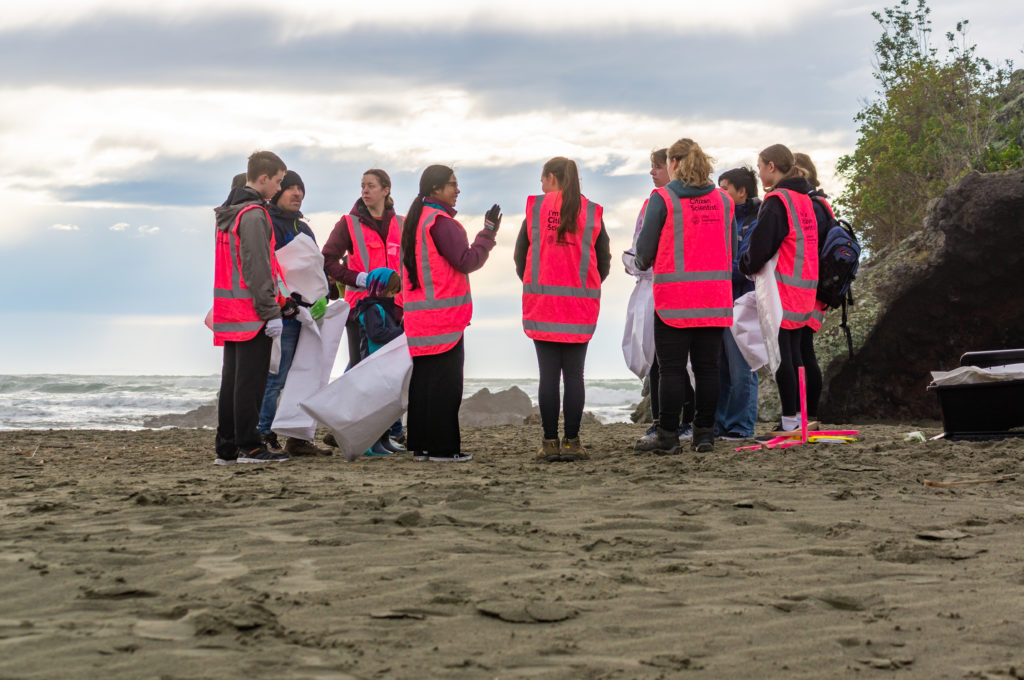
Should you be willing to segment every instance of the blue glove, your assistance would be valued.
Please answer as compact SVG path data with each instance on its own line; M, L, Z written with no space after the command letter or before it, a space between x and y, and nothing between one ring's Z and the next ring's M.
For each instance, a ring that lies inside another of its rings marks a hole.
M385 267L379 267L370 271L367 276L366 285L368 289L375 286L382 291L386 286L391 277L395 272L391 268Z

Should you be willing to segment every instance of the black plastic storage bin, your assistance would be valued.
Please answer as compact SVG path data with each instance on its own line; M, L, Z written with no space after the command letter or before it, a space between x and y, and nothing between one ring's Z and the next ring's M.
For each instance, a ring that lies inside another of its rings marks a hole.
M928 386L927 390L935 392L939 399L946 439L991 439L1015 436L1024 438L1024 430L1010 431L1016 428L1024 428L1024 379L982 383L938 386ZM1024 349L983 352L967 352L961 358L961 365L987 367L1018 363L1024 363Z

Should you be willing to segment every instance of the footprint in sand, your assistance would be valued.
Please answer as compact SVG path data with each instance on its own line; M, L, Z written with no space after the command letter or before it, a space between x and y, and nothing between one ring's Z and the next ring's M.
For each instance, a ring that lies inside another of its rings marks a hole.
M301 559L287 565L287 575L281 577L270 587L274 589L292 593L321 591L331 587L331 584L317 578L313 559Z
M243 564L236 563L240 555L205 555L197 559L196 566L206 572L204 576L198 579L195 583L219 583L226 580L239 577L248 573L249 569Z

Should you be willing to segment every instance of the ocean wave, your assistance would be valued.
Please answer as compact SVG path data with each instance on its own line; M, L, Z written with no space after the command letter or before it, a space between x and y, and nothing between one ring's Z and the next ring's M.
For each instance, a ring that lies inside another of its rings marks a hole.
M0 430L61 428L88 429L143 429L143 420L152 416L185 413L215 400L220 381L220 375L196 376L114 376L54 375L0 375ZM634 403L640 400L639 380L587 380L586 410L593 412L602 422L627 422ZM471 378L465 380L465 396L469 396L484 388L497 392L516 386L526 392L533 404L537 403L538 379L508 378L485 379Z

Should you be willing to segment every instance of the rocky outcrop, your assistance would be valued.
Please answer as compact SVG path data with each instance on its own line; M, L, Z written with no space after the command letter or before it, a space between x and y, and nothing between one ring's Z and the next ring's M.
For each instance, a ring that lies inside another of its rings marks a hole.
M471 426L504 425L523 425L527 417L537 412L528 395L518 387L514 386L508 389L493 394L486 387L462 401L459 416L460 425Z
M151 428L171 427L194 428L201 428L205 427L216 428L217 424L217 405L216 401L181 414L168 414L145 418L142 427Z
M1005 173L981 174L973 171L931 204L923 228L895 247L878 252L862 266L853 288L857 304L849 310L855 355L850 359L839 323L840 311L831 311L815 341L825 382L819 416L829 422L848 422L858 419L940 418L936 397L926 392L931 370L948 370L957 366L961 354L967 351L1024 347L1024 212L1024 169Z

